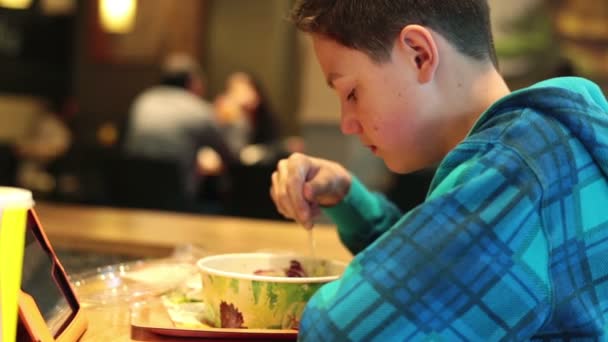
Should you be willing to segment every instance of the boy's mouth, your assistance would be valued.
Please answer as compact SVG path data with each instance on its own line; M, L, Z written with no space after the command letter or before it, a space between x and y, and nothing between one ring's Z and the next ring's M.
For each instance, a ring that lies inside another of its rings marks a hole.
M368 145L367 147L370 149L373 154L377 154L377 147L374 145Z

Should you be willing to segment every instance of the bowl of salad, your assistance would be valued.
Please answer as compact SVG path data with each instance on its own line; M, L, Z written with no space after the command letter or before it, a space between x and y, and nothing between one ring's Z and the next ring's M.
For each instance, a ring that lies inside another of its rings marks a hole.
M267 253L241 253L239 254L225 254L210 256L198 260L197 265L202 275L202 296L205 303L205 310L201 320L208 325L219 328L282 329L298 329L301 315L308 300L321 286L340 277L346 266L344 262L306 256L286 255Z

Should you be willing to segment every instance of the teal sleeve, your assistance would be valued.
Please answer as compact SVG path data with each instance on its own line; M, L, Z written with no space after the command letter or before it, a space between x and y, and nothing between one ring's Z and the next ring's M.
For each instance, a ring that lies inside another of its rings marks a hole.
M339 203L334 207L323 208L323 212L337 225L340 238L346 247L354 254L359 252L370 244L392 226L402 215L401 211L391 202L379 193L371 192L365 187L357 177L353 175L351 185L347 196Z
M527 340L543 325L551 310L550 287L548 276L548 242L543 231L538 208L542 195L538 181L516 155L500 149L483 160L467 165L453 176L461 181L448 181L451 186L406 214L390 229L354 257L341 278L322 287L308 303L300 324L300 341L472 341ZM381 209L380 202L356 185L343 205L369 205L371 213Z

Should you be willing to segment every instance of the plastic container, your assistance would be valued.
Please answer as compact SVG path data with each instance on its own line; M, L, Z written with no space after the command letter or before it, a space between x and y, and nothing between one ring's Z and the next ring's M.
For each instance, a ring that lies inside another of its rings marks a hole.
M0 341L14 341L16 337L18 304L18 296L21 280L25 232L27 221L27 211L32 208L34 204L30 190L10 187L0 187L0 335Z
M70 276L70 282L74 288L79 301L84 307L112 305L143 301L150 297L160 295L185 284L189 278L197 275L197 269L195 265L169 259L162 259L158 260L148 260L117 264L97 268L93 270Z

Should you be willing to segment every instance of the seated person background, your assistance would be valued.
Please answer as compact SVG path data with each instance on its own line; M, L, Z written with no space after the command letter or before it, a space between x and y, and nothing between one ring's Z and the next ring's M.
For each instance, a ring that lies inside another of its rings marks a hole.
M278 160L294 152L303 151L304 147L303 140L299 137L284 137L281 133L281 125L277 116L265 95L261 85L251 74L239 71L233 73L226 79L225 88L217 97L214 104L226 136L235 150L239 151L240 163L232 169L227 177L225 177L223 198L228 214L238 216L278 219L282 218L276 211L268 193L270 185L270 176Z
M15 148L16 154L20 160L16 177L17 185L34 191L37 196L41 196L53 192L57 182L47 169L52 162L66 153L72 144L72 134L66 122L78 111L72 100L64 101L50 101L45 110L39 112L31 118L26 134L15 142Z
M217 96L214 105L218 116L218 120L223 123L223 129L234 149L241 151L241 161L246 164L251 164L261 158L271 159L278 154L287 154L295 152L304 152L304 143L302 139L294 136L283 138L280 129L280 120L273 110L259 81L249 73L238 71L233 73L227 78L224 91Z
M235 161L235 153L225 141L215 116L213 106L203 99L205 86L201 68L190 56L175 54L168 57L164 66L161 84L147 89L136 98L132 106L124 144L125 154L154 159L173 160L179 163L185 183L185 196L195 200L203 175L220 172L222 167Z

